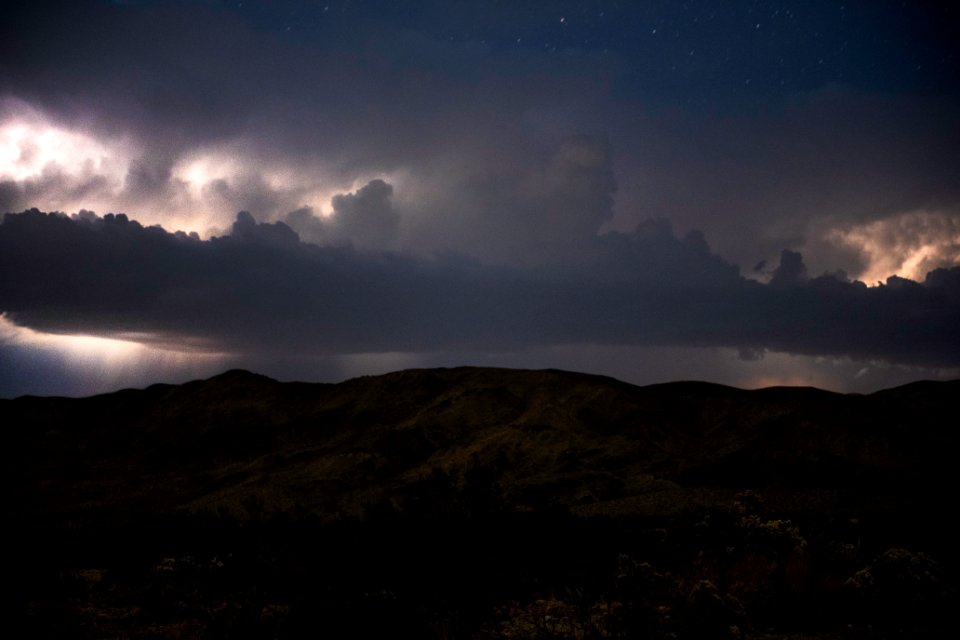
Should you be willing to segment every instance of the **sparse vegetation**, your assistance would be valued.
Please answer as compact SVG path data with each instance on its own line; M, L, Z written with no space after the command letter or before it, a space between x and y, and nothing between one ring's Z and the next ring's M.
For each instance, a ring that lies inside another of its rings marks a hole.
M330 386L284 385L234 372L219 380L76 401L28 399L0 404L4 420L20 454L5 463L12 490L17 625L36 636L156 638L333 636L501 639L688 638L877 638L937 636L955 605L956 548L938 497L936 463L947 434L935 432L936 451L924 446L922 417L910 450L876 447L876 457L835 458L829 487L814 467L793 466L786 476L765 462L796 450L813 407L807 398L793 406L784 390L773 399L710 386L684 396L685 424L670 418L671 388L647 392L611 381L562 373L455 370L405 373ZM876 411L872 439L903 433L892 391ZM840 400L828 395L838 416L815 426L822 447L836 449L824 432L848 440ZM509 405L492 412L470 402L505 396ZM230 409L233 393L243 395L242 412ZM220 447L215 442L232 434L243 442ZM938 398L936 388L922 401L928 409ZM561 412L544 398L565 397ZM880 468L896 476L883 483Z

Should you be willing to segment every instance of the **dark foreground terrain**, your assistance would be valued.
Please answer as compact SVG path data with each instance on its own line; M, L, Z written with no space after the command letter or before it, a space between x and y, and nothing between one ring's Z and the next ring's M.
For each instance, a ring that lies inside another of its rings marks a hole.
M83 399L25 397L0 402L7 501L6 534L14 627L25 637L158 638L230 637L431 638L939 638L955 626L958 546L953 517L958 456L956 408L960 382L918 383L865 396L835 394L805 387L747 391L696 382L637 387L606 378L563 372L463 368L406 371L333 385L281 383L242 370L179 386L160 385Z

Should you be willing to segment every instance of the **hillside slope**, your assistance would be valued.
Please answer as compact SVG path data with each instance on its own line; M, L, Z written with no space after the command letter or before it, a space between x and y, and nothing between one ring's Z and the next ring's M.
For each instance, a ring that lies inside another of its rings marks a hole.
M585 513L654 513L695 507L690 490L789 489L814 501L807 507L819 509L842 492L905 498L920 486L946 479L958 436L943 416L950 415L960 382L920 383L867 396L834 394L814 389L780 388L746 391L698 382L636 387L607 378L565 372L462 368L442 370L413 370L351 380L336 385L281 383L239 370L180 386L162 385L81 399L27 397L0 403L0 415L15 451L12 472L31 511L115 514L237 508L253 495L265 508L306 510L326 518L361 514L364 507L391 499L397 504L437 471L457 482L473 476L495 486L503 507L524 510L557 505Z
M836 394L809 388L773 388L749 391L693 381L638 387L607 378L569 372L460 368L403 371L333 384L282 383L241 370L178 386L162 385L81 399L24 397L0 402L0 418L8 445L4 463L19 624L41 637L300 637L321 633L335 637L518 638L851 638L938 637L956 603L957 554L952 519L952 476L959 435L950 421L960 382L921 382L864 396Z

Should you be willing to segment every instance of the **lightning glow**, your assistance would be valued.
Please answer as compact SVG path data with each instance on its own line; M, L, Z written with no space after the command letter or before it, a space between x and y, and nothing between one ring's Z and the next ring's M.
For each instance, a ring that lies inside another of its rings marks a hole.
M207 152L192 155L179 163L173 170L174 177L185 182L192 196L198 200L203 198L205 188L216 181L221 180L228 182L237 178L242 172L242 168L237 158L224 153L215 153Z
M82 373L82 383L74 392L79 395L98 393L126 386L142 386L170 376L187 379L209 375L222 369L229 358L229 354L198 351L190 349L179 350L166 345L162 347L127 339L87 335L53 334L19 326L9 319L5 313L0 313L0 347L24 350Z
M936 268L960 265L960 213L921 212L910 212L861 225L829 231L828 237L831 242L856 249L865 260L865 268L855 277L868 284L885 281L888 276L895 275L917 281L923 281L927 273Z

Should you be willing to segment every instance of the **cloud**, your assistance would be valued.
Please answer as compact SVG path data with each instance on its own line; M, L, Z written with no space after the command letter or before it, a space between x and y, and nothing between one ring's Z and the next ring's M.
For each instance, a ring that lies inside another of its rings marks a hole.
M332 213L326 217L316 215L310 207L302 207L288 214L285 220L299 235L305 241L320 245L347 245L366 250L383 250L396 248L399 236L400 216L390 203L394 187L380 179L371 181L353 193L336 195L331 199Z
M807 275L807 269L803 262L803 258L800 253L784 249L781 253L780 262L778 266L773 272L770 284L773 287L785 287L794 286L803 283Z
M47 334L17 326L0 313L0 398L32 393L82 395L108 392L133 385L145 386L162 381L180 382L216 374L229 367L231 359L227 354L185 351L184 345L167 346L143 344L130 335L125 339L78 335Z
M736 269L710 253L705 241L697 233L678 240L662 222L629 236L613 233L596 239L604 261L563 269L522 269L488 266L451 255L432 259L305 244L286 223L258 223L245 211L238 215L231 235L205 240L142 225L121 215L69 217L35 211L6 215L0 229L0 270L11 275L0 286L0 306L16 324L49 332L113 335L135 333L159 344L183 342L201 350L275 355L518 349L568 344L730 346L748 353L764 350L936 366L959 366L960 268L933 271L922 283L895 277L875 289L829 276L799 279L801 257L788 251L777 271L786 286L766 285L741 278ZM608 278L611 265L620 265L617 275Z
M653 218L639 223L631 233L612 232L603 234L595 238L595 261L591 266L598 279L627 282L643 282L658 286L703 287L715 287L722 289L743 284L738 267L727 262L712 252L702 232L692 229L682 239L676 236L671 222L663 218Z
M752 111L700 113L694 110L653 111L640 104L624 117L631 120L617 127L617 148L613 156L619 179L615 228L629 229L642 217L669 217L678 228L702 228L717 252L738 265L753 265L762 260L774 263L783 248L802 251L812 274L839 268L859 276L870 264L869 258L831 235L835 230L856 228L889 219L892 223L908 211L938 212L943 216L960 219L960 183L955 172L960 160L960 109L956 97L867 92L835 83L817 91L795 94L785 103L760 104ZM871 281L884 280L892 270ZM896 254L896 261L910 256Z
M904 213L860 224L848 224L828 230L826 234L829 240L856 251L863 266L857 277L868 282L877 282L892 274L916 280L936 268L960 265L960 212L931 211L918 211Z
M668 218L679 230L701 229L717 252L736 265L774 262L783 248L803 252L811 274L840 268L860 278L885 264L830 233L895 219L906 211L929 211L958 219L960 129L956 94L868 90L836 82L752 103L744 110L705 109L670 92L714 93L712 88L679 81L657 55L634 56L567 43L560 54L535 46L518 50L462 37L481 26L496 35L537 22L535 11L465 7L454 19L465 28L462 34L426 9L416 9L417 20L386 15L361 18L345 8L309 24L277 25L282 10L254 15L216 3L146 3L134 7L84 1L27 4L8 14L0 94L28 106L48 129L102 144L107 153L60 151L53 155L64 174L2 175L0 211L38 207L47 210L135 211L142 222L201 232L228 228L237 210L248 210L261 220L284 220L294 210L329 216L331 199L379 179L393 186L392 207L402 220L395 238L378 225L376 241L347 232L326 235L375 248L404 248L421 253L455 251L500 264L524 265L582 259L598 230L632 231L643 219ZM738 71L719 66L693 68L701 82L709 67L728 81ZM316 226L298 229L306 240L323 241ZM889 247L901 263L912 258L909 247ZM3 112L3 122L20 122L23 109ZM95 160L83 177L74 174L87 158ZM646 12L622 12L625 21L644 17ZM927 262L908 275L922 279ZM113 158L115 167L100 166L101 158ZM522 24L499 23L498 14Z
M617 183L611 162L609 143L599 136L575 135L529 149L521 148L519 139L512 155L476 159L469 169L431 172L435 181L404 186L415 194L404 198L400 211L405 218L405 246L420 253L451 251L466 254L489 263L524 266L583 262L594 249L597 235L603 224L612 218Z
M328 354L413 349L554 349L559 344L729 346L746 357L780 351L905 362L943 363L957 349L943 328L956 319L949 277L926 272L958 265L960 110L948 39L940 27L919 31L881 51L873 46L895 14L882 9L836 61L844 82L803 60L817 9L781 35L798 48L738 38L733 50L723 44L727 27L696 35L697 55L678 49L683 38L637 37L637 28L659 18L668 23L687 9L611 7L603 45L574 38L574 19L555 33L543 30L540 13L514 8L415 6L371 12L354 3L332 3L328 14L300 7L292 21L286 4L266 10L247 3L37 1L7 10L0 39L0 210L125 211L130 215L61 222L12 218L0 228L7 252L0 260L19 277L0 284L0 308L28 327L113 334L136 330L158 342L189 340L190 349L252 350L266 358L292 353ZM745 4L716 19L736 22L753 10ZM180 237L152 226L198 232ZM754 54L780 49L789 59ZM852 283L839 269L873 285Z
M93 139L126 136L131 147L111 154L124 160L121 175L97 192L75 199L55 185L33 197L5 198L8 212L36 206L48 210L135 211L142 222L207 232L210 227L227 228L237 210L247 210L264 220L283 220L292 211L309 208L319 215L330 215L331 199L379 179L393 186L392 207L407 223L394 234L390 214L377 215L378 224L360 233L355 227L365 214L343 215L337 232L326 226L327 236L372 248L403 246L425 253L451 250L501 262L539 260L575 247L613 216L613 167L601 112L592 109L604 100L609 88L596 72L607 68L612 57L593 57L575 64L536 50L517 53L452 42L416 30L359 24L342 19L325 37L302 41L265 29L213 4L157 3L122 8L97 3L56 6L60 20L48 21L37 8L11 14L10 74L0 81L0 95L16 96L36 112L45 128L84 133ZM590 121L544 125L540 115L559 109L588 116ZM77 158L67 153L57 160L71 166ZM302 229L305 238L322 239ZM16 112L5 119L15 125Z
M230 236L231 240L239 244L259 245L281 249L293 249L299 244L299 237L295 231L282 222L258 224L251 213L247 211L240 211L233 225Z

